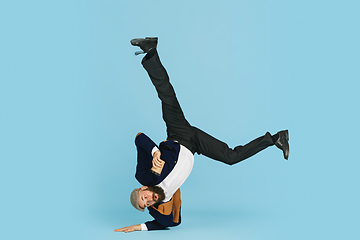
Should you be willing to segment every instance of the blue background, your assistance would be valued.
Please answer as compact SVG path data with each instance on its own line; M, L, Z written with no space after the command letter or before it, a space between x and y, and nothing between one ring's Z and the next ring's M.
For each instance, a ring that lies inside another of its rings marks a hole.
M359 1L287 1L283 0L227 1L74 1L3 1L0 5L0 162L0 239L160 239L275 239L359 239L359 158L358 154L360 67ZM237 165L230 166L196 155L194 169L182 188L182 225L168 231L125 233L114 233L114 229L151 220L148 214L135 211L129 203L129 192L138 185L134 177L136 152L133 140L138 131L143 131L157 143L165 139L165 126L161 118L160 103L144 69L140 65L141 57L134 57L135 48L129 44L131 38L158 35L160 57L168 72L186 116L192 124L226 142L232 147L243 144L269 131L273 133L283 129L290 129L290 159L286 162L277 148L272 147Z

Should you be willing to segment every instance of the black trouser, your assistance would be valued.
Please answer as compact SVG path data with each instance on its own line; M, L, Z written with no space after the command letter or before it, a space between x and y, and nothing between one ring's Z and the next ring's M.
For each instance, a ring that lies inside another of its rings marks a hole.
M190 125L186 119L182 111L173 88L169 81L169 77L165 69L161 63L156 49L152 49L142 60L142 65L148 73L152 82L155 87L162 104L162 108L163 118L167 127L168 140L176 140L184 146L194 153L202 154L210 158L232 165L250 157L269 146L274 145L270 134L268 131L265 135L258 138L243 146L238 146L233 149L229 148L227 144L213 137L199 129Z

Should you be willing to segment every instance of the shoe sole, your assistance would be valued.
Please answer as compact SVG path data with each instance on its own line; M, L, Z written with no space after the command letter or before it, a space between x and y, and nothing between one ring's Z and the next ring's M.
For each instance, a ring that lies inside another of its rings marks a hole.
M286 143L288 146L288 151L287 155L286 155L282 145L277 145L279 144L275 143L276 146L283 151L284 156L285 160L288 160L289 156L289 154L290 148L288 143L289 141L289 135L288 130L283 130L284 134L284 136L286 139Z
M289 135L288 130L285 131L286 139L288 142L289 140Z
M289 141L289 134L287 129L285 132L288 148L288 152L286 157L284 154L284 157L287 161L289 157L290 148L288 143Z
M146 40L157 41L158 39L158 37L147 37L143 38L137 38L133 39L130 41L131 45L136 46L138 46L139 42Z

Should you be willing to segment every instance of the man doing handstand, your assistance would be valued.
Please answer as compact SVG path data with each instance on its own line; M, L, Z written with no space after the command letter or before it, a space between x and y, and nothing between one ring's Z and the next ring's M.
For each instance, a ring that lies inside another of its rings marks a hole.
M184 115L175 94L167 73L160 61L157 50L158 38L154 37L140 38L131 40L131 45L140 47L146 55L142 60L142 64L149 76L156 90L161 101L163 118L166 124L167 140L163 142L158 146L147 136L143 133L138 133L135 139L135 143L137 148L137 164L135 177L143 186L133 190L130 196L131 204L138 210L143 211L146 207L155 220L144 223L114 230L120 232L130 232L140 230L158 230L179 225L181 221L180 209L181 205L180 187L188 177L193 167L195 153L201 154L213 159L229 165L235 164L252 156L270 146L276 145L283 153L285 159L287 160L289 156L289 137L288 130L284 130L272 135L268 132L264 135L254 140L243 146L239 145L233 149L229 148L227 144L213 137L201 130L189 124Z

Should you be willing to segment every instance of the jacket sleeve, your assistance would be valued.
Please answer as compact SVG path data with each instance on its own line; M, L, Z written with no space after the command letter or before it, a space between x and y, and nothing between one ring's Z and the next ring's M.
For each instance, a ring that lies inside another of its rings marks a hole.
M162 216L157 220L149 221L145 223L146 226L148 231L159 230L163 230L169 227L172 227L180 225L181 221L181 217L177 223L172 220L173 216L172 214L169 216ZM161 223L158 222L160 221Z
M144 133L140 133L136 136L135 141L135 143L138 149L140 149L145 152L151 155L152 157L152 152L154 148L154 147L158 148L156 144L146 135Z
M135 144L137 148L137 163L135 177L142 185L154 185L156 184L158 180L156 175L151 173L150 169L152 168L152 149L157 148L156 144L147 136L143 133L139 133L136 137L135 140Z
M151 221L149 221L145 223L146 226L148 231L158 230L162 230L166 229L166 227L160 224L155 220Z

